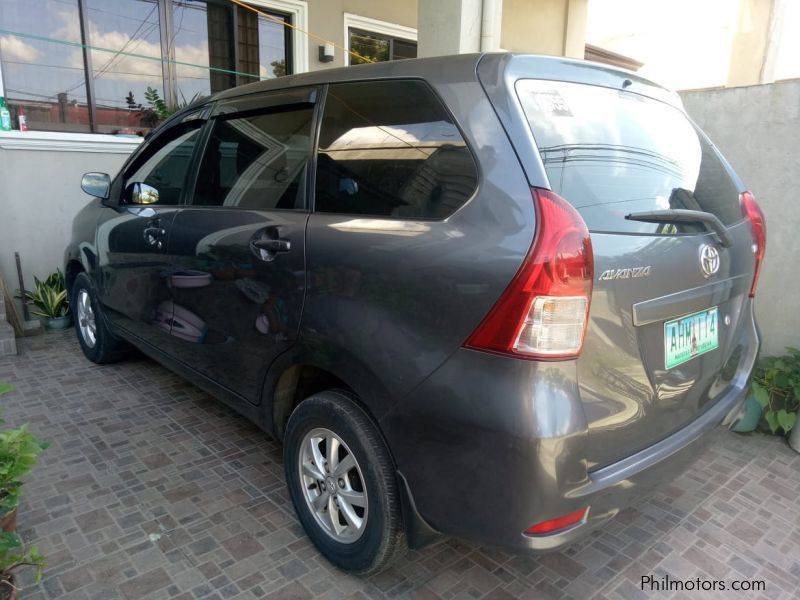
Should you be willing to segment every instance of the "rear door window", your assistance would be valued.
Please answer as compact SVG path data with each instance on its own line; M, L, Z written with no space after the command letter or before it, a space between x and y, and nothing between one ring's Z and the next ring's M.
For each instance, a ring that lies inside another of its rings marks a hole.
M311 153L311 132L313 117L313 104L299 104L280 107L261 114L214 118L211 124L212 129L203 155L192 205L197 206L216 206L257 210L290 209L304 209L306 165Z
M320 134L315 191L315 211L324 212L417 219L444 219L459 209L474 193L477 183L476 165L462 136L441 103L428 86L420 81L401 81L395 80L336 84L329 87Z
M705 230L696 224L653 224L626 220L624 216L632 212L667 209L686 209L710 212L728 226L741 220L738 191L717 153L681 111L665 103L635 93L585 84L526 79L516 82L516 91L537 145L553 190L573 204L593 231L662 234L696 233Z

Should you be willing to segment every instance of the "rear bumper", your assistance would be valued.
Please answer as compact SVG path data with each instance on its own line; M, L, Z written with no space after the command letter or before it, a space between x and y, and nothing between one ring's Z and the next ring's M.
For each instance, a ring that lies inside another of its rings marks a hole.
M591 473L587 468L588 429L579 395L574 361L545 363L515 360L462 348L380 422L420 516L435 529L443 533L524 552L548 552L567 545L615 516L620 510L687 467L714 436L709 434L720 425L730 426L738 421L758 348L758 334L753 321L752 343L727 391L713 405L685 427L648 448ZM522 533L531 525L588 507L590 512L584 522L550 535L532 536Z

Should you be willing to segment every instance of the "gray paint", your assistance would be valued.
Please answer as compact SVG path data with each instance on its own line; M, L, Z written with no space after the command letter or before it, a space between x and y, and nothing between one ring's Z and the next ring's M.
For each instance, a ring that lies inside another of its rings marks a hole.
M687 112L719 148L736 170L761 206L767 222L767 252L755 303L756 316L763 335L763 355L782 354L786 346L798 346L800 342L800 323L795 316L800 297L800 279L795 276L796 257L800 255L800 219L796 191L800 186L800 153L797 148L800 137L800 81L795 80L755 86L682 92L681 96Z
M746 287L716 283L752 272L751 233L744 221L730 228L734 246L725 249L718 279L704 279L697 263L698 248L714 242L713 234L673 236L592 234L596 273L629 265L632 255L653 264L658 278L596 282L585 349L579 360L528 360L467 349L462 346L510 282L531 247L537 220L529 184L541 184L541 161L529 138L506 134L520 116L498 99L511 93L507 73L568 79L617 88L627 79L643 93L668 100L668 91L623 72L553 58L464 55L332 70L255 84L221 94L216 101L249 103L280 89L377 78L422 78L431 85L451 111L479 165L479 185L470 201L446 220L362 219L350 215L292 212L308 218L305 243L307 282L297 341L278 357L273 346L253 357L264 365L263 387L236 391L212 378L185 344L170 345L154 328L151 311L141 309L165 297L164 278L176 264L171 245L155 253L141 246L141 218L152 219L157 213L118 205L113 193L106 208L95 203L76 220L75 237L66 254L70 277L80 258L98 286L106 310L116 316L115 330L150 354L222 398L269 431L281 426L271 421L274 384L291 365L314 365L349 385L379 425L421 517L439 531L526 551L551 550L615 515L640 490L671 477L711 427L736 419L759 342ZM664 369L663 321L715 305L726 318L719 349L670 370ZM589 506L589 521L553 535L539 537L522 534L529 525ZM222 343L205 358L228 361L233 377L245 382L255 369ZM175 207L166 211L196 215L209 230L228 226L217 212ZM650 322L635 326L632 305L640 303ZM289 285L272 290L297 309ZM275 258L274 269L293 269L285 255ZM105 277L115 259L125 259L114 277ZM137 278L131 286L121 278ZM302 238L302 226L292 230Z

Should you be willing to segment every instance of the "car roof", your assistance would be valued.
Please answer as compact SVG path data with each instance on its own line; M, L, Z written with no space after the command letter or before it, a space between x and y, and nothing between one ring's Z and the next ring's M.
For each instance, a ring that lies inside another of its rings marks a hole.
M471 75L474 79L480 62L482 73L489 71L520 74L526 77L570 81L618 88L626 80L635 83L638 92L662 100L677 97L673 92L631 71L595 62L543 55L503 53L475 53L380 62L320 70L255 82L220 92L210 97L211 101L233 98L244 95L303 86L352 81L392 78L421 78L434 84L458 81L457 77Z

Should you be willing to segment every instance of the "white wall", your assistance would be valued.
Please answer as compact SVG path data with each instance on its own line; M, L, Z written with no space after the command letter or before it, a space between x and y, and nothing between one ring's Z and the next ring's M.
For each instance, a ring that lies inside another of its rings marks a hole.
M733 88L692 91L681 94L686 110L724 154L762 207L767 221L767 251L756 299L756 314L763 336L762 355L783 353L785 346L800 346L800 320L797 315L800 304L800 278L798 274L798 259L800 252L800 205L796 193L800 186L800 153L797 148L800 137L800 80L772 84Z
M66 142L63 135L38 132L1 132L0 137L0 273L11 290L19 288L13 252L19 252L22 260L26 288L32 288L34 275L41 279L62 266L63 252L70 238L73 217L91 198L80 189L81 175L87 171L99 171L114 174L139 142L135 140L101 135L70 135L71 142Z

